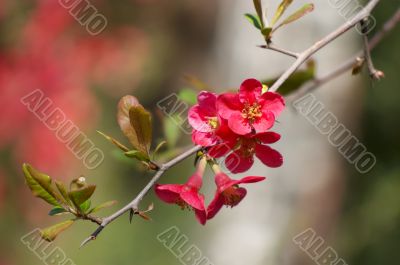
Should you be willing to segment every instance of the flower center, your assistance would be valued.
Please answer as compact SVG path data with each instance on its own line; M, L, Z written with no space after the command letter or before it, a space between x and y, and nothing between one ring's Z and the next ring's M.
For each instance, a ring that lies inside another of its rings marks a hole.
M180 210L184 210L186 209L190 211L192 210L192 207L183 200L180 198L176 200L175 203L176 204L182 209Z
M224 200L224 204L232 207L236 205L240 202L241 198L241 194L237 191L238 185L235 185L228 188L222 193Z
M218 126L218 118L216 117L212 117L208 118L208 126L209 124L212 129L216 129Z
M255 121L258 118L262 117L261 107L258 103L254 103L251 105L247 103L244 106L243 110L242 108L242 117L249 120L251 123Z
M252 157L255 153L255 147L256 143L253 139L249 139L243 138L241 143L240 154L243 157L247 157L245 158Z

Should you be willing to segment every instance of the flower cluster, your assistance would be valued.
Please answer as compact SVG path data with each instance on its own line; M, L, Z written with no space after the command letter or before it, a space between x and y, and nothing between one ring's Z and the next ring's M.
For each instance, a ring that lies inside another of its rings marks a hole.
M192 107L189 112L189 122L193 128L192 139L195 144L209 148L209 155L216 158L226 156L225 163L227 168L233 173L241 173L250 169L254 162L254 155L266 165L270 167L278 167L282 165L283 160L281 154L267 145L268 144L274 143L280 139L280 135L274 132L269 131L274 124L277 116L281 113L284 108L284 100L279 94L267 91L263 93L263 85L258 81L254 79L247 79L241 85L238 93L225 93L218 95L208 92L201 92L198 97L198 104Z
M189 110L189 123L193 127L192 140L197 145L203 146L207 154L201 158L197 170L188 180L185 184L178 184L156 185L155 190L158 197L164 202L178 205L183 209L193 209L197 219L201 224L205 224L207 220L213 218L223 206L236 206L245 197L247 192L245 188L238 186L242 184L253 183L261 181L266 177L248 176L236 181L221 171L214 159L224 157L225 165L231 173L241 173L250 169L254 162L254 155L263 163L270 167L278 167L282 165L283 159L280 153L267 145L277 142L280 138L280 134L270 131L277 117L282 111L285 105L283 99L279 94L267 91L260 82L254 79L247 79L241 85L238 93L224 93L220 95L204 91L200 92L198 96L198 103ZM202 185L202 177L208 160L215 174L216 192L213 200L205 208L204 195L199 192Z
M155 189L156 195L163 201L170 204L176 204L184 209L194 210L197 219L203 226L207 220L214 217L224 205L232 207L237 205L246 195L247 192L245 188L239 187L239 184L253 183L261 181L265 179L265 177L252 176L245 177L239 180L234 180L222 172L217 165L213 165L213 169L215 173L215 181L217 188L215 196L206 209L204 199L204 195L199 192L202 186L202 179L207 162L207 158L203 157L200 161L197 170L188 180L185 184L170 184L162 185L156 184Z

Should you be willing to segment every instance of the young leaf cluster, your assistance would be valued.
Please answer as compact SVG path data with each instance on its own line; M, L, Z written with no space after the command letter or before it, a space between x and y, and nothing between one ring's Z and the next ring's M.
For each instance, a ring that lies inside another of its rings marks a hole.
M52 241L62 232L67 229L77 220L82 219L100 223L100 219L91 215L92 214L115 204L115 201L107 202L91 208L91 198L96 188L96 185L87 184L84 177L72 180L68 190L65 185L65 184L59 181L55 181L49 176L39 171L28 164L23 164L23 171L26 183L32 192L34 196L39 197L53 207L49 212L49 216L70 215L70 219L41 230L41 234L42 238L48 241Z
M266 40L267 44L271 43L273 33L283 26L291 23L301 18L307 14L314 10L314 4L310 3L304 5L279 23L278 23L282 16L290 5L293 3L293 0L284 0L280 3L271 20L272 21L268 21L267 16L263 14L263 10L261 0L253 0L254 6L257 14L245 14L246 19L255 27L259 30Z

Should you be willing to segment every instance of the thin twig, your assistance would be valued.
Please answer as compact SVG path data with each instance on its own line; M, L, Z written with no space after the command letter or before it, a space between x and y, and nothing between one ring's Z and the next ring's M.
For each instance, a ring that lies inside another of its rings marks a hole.
M102 219L98 217L90 215L87 215L83 217L80 219L86 220L90 220L90 221L99 225L101 225L102 221Z
M383 73L375 68L373 62L371 55L369 46L369 42L367 32L363 32L363 39L364 53L364 57L366 61L370 77L375 80L378 80L384 76ZM365 30L365 23L367 23L363 20L361 20L360 23L362 30Z
M345 73L350 70L355 65L356 59L363 55L363 50L359 50L354 57L346 61L338 67L332 71L326 74L307 83L301 88L294 93L288 96L287 99L289 101L295 100L301 97L317 88L321 85L326 83L335 78ZM375 34L369 43L369 51L373 50L384 38L389 32L393 30L400 21L400 9L398 9L394 15L390 18L385 23L381 30Z
M374 8L380 0L371 0L368 4L349 21L346 22L338 28L320 40L315 43L310 47L304 51L300 53L297 59L279 78L271 87L269 91L273 92L277 91L280 86L310 57L322 48L352 28L356 25L363 19L370 15L370 13Z
M171 160L159 166L159 169L149 182L132 201L122 208L113 214L103 219L100 225L94 233L93 233L87 238L82 242L81 247L93 240L97 238L98 234L109 224L122 215L126 212L133 210L134 211L138 211L139 205L141 201L144 197L166 171L169 169L200 150L201 150L202 146L195 146Z
M258 45L258 47L265 49L267 49L282 53L283 54L293 57L297 59L299 56L299 54L295 52L290 51L280 48L273 46L275 45L270 44L268 45Z
M100 217L94 216L90 214L83 214L79 211L78 211L69 205L63 203L62 205L65 210L75 216L76 216L76 220L88 220L99 225L102 223L102 219Z

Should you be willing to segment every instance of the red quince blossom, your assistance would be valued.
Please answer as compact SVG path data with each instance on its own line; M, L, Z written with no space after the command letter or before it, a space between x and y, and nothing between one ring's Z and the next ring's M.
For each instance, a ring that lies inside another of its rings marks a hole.
M262 93L262 84L255 79L246 79L241 85L238 93L224 93L217 97L217 104L218 114L224 119L228 120L228 127L234 132L239 135L245 135L253 132L258 133L267 132L273 125L277 116L281 113L285 106L283 97L278 94L273 92L268 92Z
M227 121L221 118L218 114L216 103L217 103L217 94L205 91L201 91L197 97L198 103L189 110L188 117L189 124L193 127L192 137L193 143L206 147L225 142L229 144L229 146L233 146L237 137L233 132L229 129Z
M216 133L220 126L221 122L220 118L218 116L216 106L217 95L213 93L205 91L199 93L197 99L199 103L195 105L189 110L188 117L189 124L193 127L192 138L193 142L199 145L205 146L209 146L213 145L217 143L219 138L217 137Z
M206 210L204 204L204 195L199 193L199 191L202 185L202 177L207 162L203 158L199 163L198 169L188 180L185 184L171 184L161 185L157 184L155 187L155 192L158 197L163 201L170 204L176 204L182 208L180 209L193 209L196 217L199 222L203 225L205 224L207 219L207 215Z
M213 93L205 91L201 91L197 97L198 103L192 107L189 111L189 122L194 130L201 132L211 132L215 131L219 124L216 107L217 95Z
M198 103L189 110L188 118L189 122L193 128L192 139L195 144L208 147L207 154L215 159L230 154L225 160L227 168L233 173L239 173L247 171L254 164L254 154L266 165L270 167L278 167L282 165L283 158L279 152L266 145L276 142L280 139L280 135L268 131L274 125L276 118L282 111L285 106L283 97L278 94L271 92L263 92L263 87L261 83L254 79L247 79L241 85L238 93L224 93L218 96L214 93L203 91L198 94Z
M222 119L219 115L216 107L217 95L214 93L203 91L198 94L198 104L194 105L189 111L188 116L188 120L193 129L192 136L192 140L195 144L207 147L209 146L213 146L211 153L213 157L220 157L228 153L233 148L237 141L237 135L231 131L226 120Z
M254 162L254 155L264 164L269 167L275 168L281 166L283 162L283 158L281 154L277 151L265 144L271 144L276 142L280 139L280 135L274 132L266 132L262 133L241 137L239 141L240 143L240 147L231 153L225 160L226 167L233 173L239 173L244 172L251 168ZM237 161L237 163L233 163L228 161Z
M232 207L238 205L243 199L246 196L247 192L246 188L239 187L239 184L243 184L259 182L265 179L265 177L255 176L251 176L245 177L239 180L232 180L229 176L218 170L214 170L216 171L215 180L217 187L216 193L214 198L207 208L207 219L210 219L214 217L224 205Z

